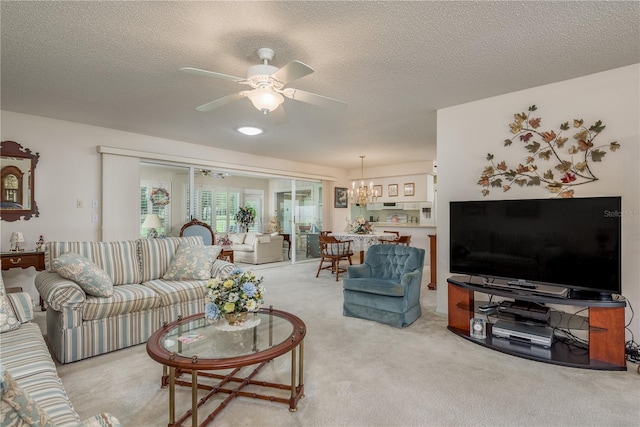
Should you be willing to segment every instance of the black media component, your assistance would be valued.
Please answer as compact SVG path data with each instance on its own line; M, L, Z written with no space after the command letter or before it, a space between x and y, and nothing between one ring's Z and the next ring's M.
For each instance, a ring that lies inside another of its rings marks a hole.
M514 301L503 301L499 304L498 311L499 316L504 314L506 318L512 318L517 321L528 321L548 323L550 318L550 308L533 302L516 300Z
M450 201L450 272L488 278L504 279L521 288L521 283L550 285L572 289L572 298L610 300L612 293L621 294L621 197L595 197L591 198L506 200L490 201Z

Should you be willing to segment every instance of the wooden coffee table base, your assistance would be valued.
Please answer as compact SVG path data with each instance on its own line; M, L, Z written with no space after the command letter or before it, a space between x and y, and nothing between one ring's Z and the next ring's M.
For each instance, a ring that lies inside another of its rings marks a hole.
M215 408L216 409L198 426L202 427L207 425L236 397L247 397L271 401L289 405L289 411L296 412L299 399L304 398L303 365L303 351L304 343L300 342L297 355L295 347L291 352L291 385L259 381L253 379L260 371L266 365L272 361L261 362L246 378L237 376L242 368L236 368L227 375L216 374L208 372L183 369L163 366L162 388L169 388L170 421L168 427L181 427L185 421L191 418L191 425L197 426L197 409L218 393L224 393L230 395ZM192 409L183 414L177 421L175 417L175 385L191 387L192 391ZM290 390L290 398L242 391L244 387L249 385L261 387L266 389L271 388L283 390ZM216 385L200 384L197 377L202 377L220 380ZM209 391L206 395L198 400L198 389ZM179 379L184 374L191 375L191 381ZM234 383L240 383L237 388L224 388L225 384L230 387Z

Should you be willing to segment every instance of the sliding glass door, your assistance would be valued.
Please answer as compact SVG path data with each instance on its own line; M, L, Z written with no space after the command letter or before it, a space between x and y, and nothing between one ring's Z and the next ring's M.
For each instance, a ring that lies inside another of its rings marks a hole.
M318 236L323 227L322 182L279 178L218 174L192 166L180 166L141 162L140 171L140 236L145 237L148 230L141 226L149 214L157 215L163 225L155 230L168 236L178 236L183 224L194 218L210 225L216 234L238 231L235 216L240 207L252 207L256 212L256 221L248 230L256 232L269 233L277 230L288 235L291 246L290 258L292 262L301 261L311 261L318 257Z
M275 200L276 214L284 233L290 235L291 245L291 263L317 258L318 254L317 245L317 237L322 228L322 186L320 182L278 179L275 183Z

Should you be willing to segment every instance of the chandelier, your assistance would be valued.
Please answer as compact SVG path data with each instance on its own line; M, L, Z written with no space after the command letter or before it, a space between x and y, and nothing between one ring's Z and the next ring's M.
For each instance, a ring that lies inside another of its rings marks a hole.
M366 205L366 204L375 202L378 196L377 192L374 192L373 186L373 182L370 182L369 187L365 186L364 179L364 157L366 156L360 155L361 161L361 184L357 189L355 186L355 182L352 182L352 189L349 190L349 200L351 204L356 204L362 206Z

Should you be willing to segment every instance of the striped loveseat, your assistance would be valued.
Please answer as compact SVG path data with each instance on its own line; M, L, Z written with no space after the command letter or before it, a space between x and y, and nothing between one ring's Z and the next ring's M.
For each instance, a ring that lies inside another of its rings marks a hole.
M2 280L0 275L0 421L0 426L57 426L114 427L120 425L117 419L108 413L102 413L83 421L73 407L57 374L55 363L52 359L39 327L31 322L33 317L33 304L29 295L25 292L18 292L5 295Z
M35 280L36 288L47 305L47 338L54 354L61 363L68 363L146 342L148 338L164 321L169 322L177 319L179 315L187 316L204 311L206 286L207 280L164 280L163 278L180 246L203 245L202 236L160 238L110 242L48 242L45 247L45 270L37 274ZM88 294L75 282L64 278L55 272L54 261L65 253L79 254L93 262L109 276L113 283L113 294L108 297L99 297ZM214 260L211 271L211 278L229 272L236 266L225 261Z

